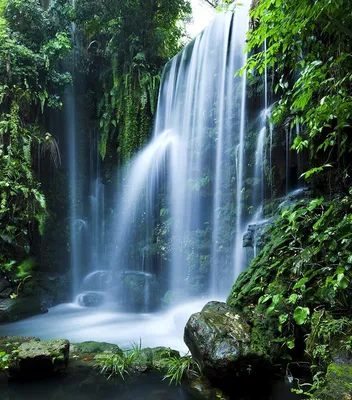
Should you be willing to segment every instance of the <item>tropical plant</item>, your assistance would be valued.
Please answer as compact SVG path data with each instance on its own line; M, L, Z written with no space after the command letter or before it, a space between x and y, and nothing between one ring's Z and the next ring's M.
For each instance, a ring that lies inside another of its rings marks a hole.
M49 150L54 161L58 162L58 152L53 137L46 131L44 114L48 108L61 108L60 92L71 81L70 74L58 71L58 62L72 49L68 33L68 18L70 7L65 0L52 1L49 7L42 7L37 0L0 0L0 169L0 268L5 272L19 264L29 254L32 238L38 229L42 234L47 213L46 201L40 185L36 178L33 163L38 148L42 147L44 151Z
M87 45L89 63L92 67L88 74L94 73L95 79L100 82L101 89L96 88L100 99L98 108L100 129L101 133L100 148L101 157L105 158L108 150L107 143L116 143L117 151L120 160L129 159L133 153L145 143L151 130L153 116L155 111L162 67L180 48L183 32L183 26L180 22L191 11L187 0L158 1L154 0L143 1L137 0L126 2L119 2L108 0L80 0L77 2L75 20L84 33ZM97 64L100 68L97 72Z
M300 123L303 127L300 135L295 138L293 148L299 152L306 148L310 151L310 169L304 173L304 177L311 180L318 174L326 171L332 179L336 175L336 181L345 182L349 179L351 164L350 154L351 150L352 92L351 94L352 68L351 46L352 40L352 11L348 0L334 2L330 0L296 0L292 1L276 0L263 0L256 2L251 12L252 28L249 32L247 50L252 53L247 62L246 68L250 74L255 70L262 74L266 66L275 71L276 91L279 97L271 118L275 122L287 122L294 126Z

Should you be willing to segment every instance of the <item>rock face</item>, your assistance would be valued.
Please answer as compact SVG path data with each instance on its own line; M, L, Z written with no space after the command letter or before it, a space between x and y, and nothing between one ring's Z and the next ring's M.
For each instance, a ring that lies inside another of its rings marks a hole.
M23 343L18 347L16 355L9 369L9 375L12 377L38 377L51 374L62 371L66 368L69 357L69 341L62 339L44 342L36 341L31 341Z
M224 303L216 302L209 302L202 310L202 311L191 316L185 328L184 339L193 356L200 364L204 374L210 379L214 381L227 381L240 376L248 376L249 370L252 370L254 365L262 362L261 357L252 351L250 337L250 327L241 315L235 312L228 306Z
M29 297L25 298L9 299L0 300L0 323L7 322L13 322L26 317L42 313L47 311L42 308L39 298Z

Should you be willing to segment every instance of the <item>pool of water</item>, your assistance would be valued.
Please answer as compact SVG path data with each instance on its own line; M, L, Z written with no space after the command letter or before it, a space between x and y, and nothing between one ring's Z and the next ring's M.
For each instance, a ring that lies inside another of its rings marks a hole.
M95 308L86 308L73 304L62 304L51 309L48 313L33 317L13 323L0 325L0 336L33 336L45 340L63 338L68 339L72 343L91 340L96 341L102 341L116 344L123 348L128 348L134 343L141 343L143 347L167 346L179 350L182 354L187 353L188 349L183 341L183 331L189 317L192 313L200 311L210 299L203 299L198 301L178 306L169 311L150 314L138 314L118 312L112 308L107 307ZM180 400L197 399L182 386L169 386L159 373L150 373L126 379L126 383L117 379L108 380L93 369L82 366L71 360L66 373L61 376L40 381L11 382L0 376L0 400L128 400ZM299 399L290 390L290 386L284 381L264 381L260 382L256 381L243 387L234 387L231 400L295 400Z
M95 370L84 368L69 368L67 373L61 376L54 378L37 381L8 382L4 379L0 380L0 400L116 400L190 400L194 398L181 386L168 385L167 381L163 381L161 375L157 373L153 373L143 374L134 378L128 379L124 382L118 379L111 379L107 380L104 376L99 375Z
M119 379L112 379L108 380L103 376L99 375L94 369L74 366L72 364L64 375L53 378L36 381L7 381L4 376L0 380L0 400L194 400L199 399L185 387L172 385L165 381L163 381L161 373L146 373L131 378L127 378L125 382ZM256 382L246 387L237 388L229 400L299 400L297 396L290 392L290 385L283 381Z
M127 348L133 343L142 343L142 347L168 346L185 354L188 350L183 341L183 332L187 321L192 313L200 311L209 299L204 299L175 307L169 311L150 314L138 314L118 312L112 308L107 307L91 308L82 307L76 304L62 304L51 309L47 313L9 324L0 325L0 336L33 336L44 340L57 339L61 338L66 339L73 343L91 340L100 341L116 344L123 348Z

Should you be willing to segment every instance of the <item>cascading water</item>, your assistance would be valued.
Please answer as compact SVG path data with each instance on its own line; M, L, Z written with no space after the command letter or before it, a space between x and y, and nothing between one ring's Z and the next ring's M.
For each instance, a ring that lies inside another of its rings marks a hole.
M70 58L66 62L66 68L71 72L73 84L66 89L64 100L64 123L66 136L67 154L68 195L69 199L68 215L69 227L69 241L70 267L72 275L72 298L83 298L79 294L83 290L92 290L95 297L99 287L102 287L99 276L102 268L105 263L105 188L100 175L100 158L98 148L98 136L93 132L85 135L85 128L80 115L84 113L79 99L81 95L81 77L76 70L76 64L79 48L79 39L75 24L72 23L71 30L73 45L73 51ZM90 155L88 161L84 156L85 152ZM76 2L72 0L73 8ZM104 276L104 282L109 280ZM89 280L85 279L87 273ZM95 281L96 285L91 284Z
M78 173L79 163L77 162L79 155L77 142L79 141L79 129L77 129L77 117L75 84L75 38L76 28L74 23L71 24L71 32L74 44L71 59L67 61L67 69L71 71L73 84L66 89L64 99L64 115L68 160L68 186L69 208L68 212L69 224L70 261L72 275L72 291L74 296L77 293L80 279L79 272L79 266L82 262L79 248L81 247L82 229L84 226L78 216L79 214L78 205L81 199L81 187L79 184Z
M239 7L234 14L230 13L217 17L212 24L167 65L163 74L160 92L153 141L132 162L123 183L124 189L118 202L118 212L115 223L115 249L111 258L114 280L123 277L126 270L162 276L166 282L165 288L174 292L181 291L192 292L198 280L202 280L202 290L208 290L215 295L226 292L241 269L241 257L240 234L224 239L225 223L234 229L242 229L242 196L244 167L246 75L234 78L235 73L245 64L244 46L248 22L249 1L246 6ZM208 225L212 228L210 254L195 254L197 268L206 270L202 277L194 276L189 258L197 251L191 245L201 235L206 235ZM146 262L152 248L158 245L155 230L157 226L165 241L165 255L151 263ZM223 221L224 208L232 199L238 207L237 215L229 221ZM113 282L109 290L115 298L123 298L126 288L117 288ZM147 293L151 289L146 279L140 286ZM237 190L233 192L233 181ZM128 284L131 290L131 280Z

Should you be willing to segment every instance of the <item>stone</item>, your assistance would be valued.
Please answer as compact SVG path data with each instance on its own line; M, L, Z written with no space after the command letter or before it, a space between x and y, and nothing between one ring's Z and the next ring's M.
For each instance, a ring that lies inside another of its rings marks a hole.
M8 353L14 350L17 350L20 345L26 342L39 341L40 341L40 339L33 337L12 336L0 336L0 351L4 351L4 352Z
M88 307L98 307L104 304L105 300L105 293L101 292L96 292L92 291L88 292L84 292L78 295L78 302L81 306Z
M159 346L161 347L149 348L145 348L141 349L135 362L133 365L133 369L138 372L145 372L149 370L158 369L162 368L164 359L172 357L179 358L180 356L179 352L170 348Z
M331 363L328 367L326 377L326 382L323 388L316 393L315 394L316 398L323 400L352 400L352 364L341 364Z
M0 323L7 322L13 322L27 317L46 312L47 310L42 307L39 298L31 297L25 297L27 298L5 299L0 301Z
M45 341L29 341L21 344L18 348L16 354L9 367L9 377L19 377L23 378L47 376L58 372L62 372L67 366L69 358L69 341L64 339L58 339L60 340Z
M104 342L86 341L87 342L83 342L71 344L71 348L70 349L71 353L98 353L108 351L117 352L120 350L118 346L116 344L112 344Z
M82 289L85 291L104 291L108 288L111 283L112 279L111 272L106 270L99 270L91 273L86 276L83 281L82 285Z
M251 346L251 329L249 325L241 314L236 312L225 303L212 301L205 305L201 312L192 315L188 321L185 328L184 337L185 342L194 358L199 362L203 372L210 380L217 381L230 381L237 377L248 376L250 370L252 375L256 365L264 365L265 362L261 355L256 353Z

